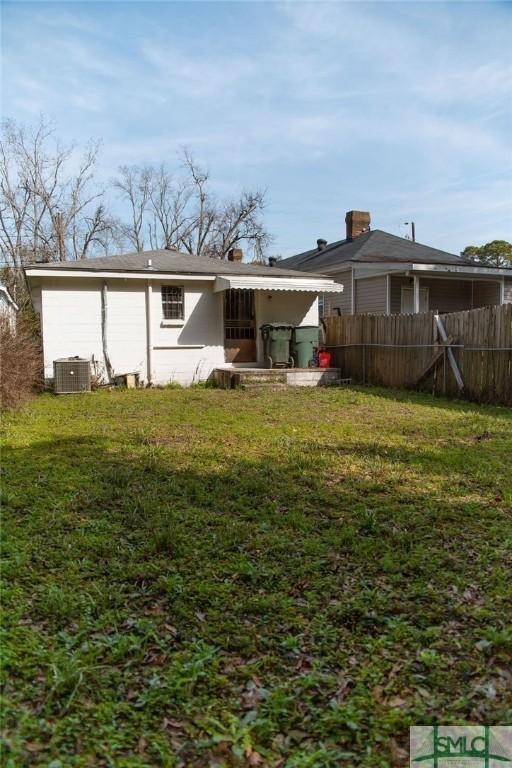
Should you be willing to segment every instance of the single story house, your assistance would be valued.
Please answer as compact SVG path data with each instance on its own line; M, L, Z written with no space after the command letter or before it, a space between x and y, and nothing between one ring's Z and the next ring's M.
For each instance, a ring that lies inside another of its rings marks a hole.
M512 269L488 267L449 253L378 230L370 230L370 216L369 212L349 211L346 215L346 239L331 243L319 238L315 248L279 261L279 267L307 272L320 272L343 284L345 288L342 294L324 297L323 314L327 316L334 314L393 314L422 312L432 310L444 313L512 302Z
M53 378L53 360L74 356L90 358L106 378L136 371L146 384L164 384L171 381L186 384L207 379L216 366L261 364L263 357L259 328L263 323L285 321L297 325L318 324L318 295L342 292L343 288L330 277L252 263L243 263L241 249L231 249L228 260L197 257L171 250L157 250L68 262L33 264L25 269L34 307L41 319L45 374L46 379Z
M2 317L6 317L12 330L15 330L16 326L16 316L19 308L6 286L2 283L0 283L0 314Z

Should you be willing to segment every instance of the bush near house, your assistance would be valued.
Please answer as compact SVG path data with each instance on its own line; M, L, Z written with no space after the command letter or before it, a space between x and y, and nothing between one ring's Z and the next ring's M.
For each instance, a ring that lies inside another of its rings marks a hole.
M373 390L223 391L209 389L106 391L69 397L42 396L4 421L3 665L4 690L2 766L139 768L153 766L204 768L228 766L396 768L407 763L408 725L456 722L505 723L512 721L511 651L512 417L510 410L436 400L424 395Z
M15 409L21 407L42 385L42 360L40 340L35 332L33 317L25 318L22 314L18 318L16 328L12 327L7 317L0 315L0 405L2 409Z

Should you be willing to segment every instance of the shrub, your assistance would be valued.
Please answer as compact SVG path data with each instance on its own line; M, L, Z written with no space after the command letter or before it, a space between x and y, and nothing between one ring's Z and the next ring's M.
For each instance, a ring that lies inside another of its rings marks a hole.
M42 359L40 341L34 333L32 322L27 324L22 316L19 319L16 330L12 327L7 317L0 315L0 405L2 409L16 409L25 403L33 393L42 387L43 379Z

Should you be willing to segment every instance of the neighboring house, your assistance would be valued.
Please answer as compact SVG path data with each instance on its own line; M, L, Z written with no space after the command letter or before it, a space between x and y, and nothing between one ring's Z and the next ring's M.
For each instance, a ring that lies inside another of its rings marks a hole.
M259 328L265 322L285 321L298 325L318 324L318 294L343 291L343 287L325 276L241 262L242 252L234 248L226 261L192 256L168 249L69 262L31 265L25 269L34 307L41 317L45 372L47 380L53 377L53 360L74 355L92 359L105 371L115 375L136 371L146 383L162 384L171 381L187 384L208 378L214 368L227 364L256 364L263 359Z
M331 243L318 239L316 248L280 261L278 266L308 272L321 272L342 283L345 288L342 294L324 298L323 315L372 313L382 314L413 313L434 310L443 313L512 302L512 269L501 269L484 266L455 255L439 250L378 230L370 230L370 213L350 210L346 215L346 239Z
M0 282L0 315L7 317L11 328L15 331L16 325L16 315L18 311L18 306L10 294L7 288Z

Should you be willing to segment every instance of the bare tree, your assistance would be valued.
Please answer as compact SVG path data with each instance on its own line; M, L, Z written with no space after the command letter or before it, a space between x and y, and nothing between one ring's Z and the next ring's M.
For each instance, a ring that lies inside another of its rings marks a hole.
M24 129L19 127L12 121L5 121L2 126L2 138L0 145L0 240L4 264L19 268L27 261L34 260L39 244L39 231L42 214L31 192L34 180L41 175L41 147L48 135L48 128L41 123L30 138L32 153L26 152L26 137Z
M26 128L11 120L3 122L0 146L0 252L6 265L18 269L33 261L64 261L109 253L113 246L120 250L128 241L135 250L142 251L147 241L151 248L178 248L192 255L225 258L232 247L244 245L254 257L260 258L271 239L262 221L265 199L264 192L243 192L235 199L219 200L213 192L209 172L198 164L189 150L183 150L182 161L173 174L166 165L154 166L123 165L112 185L120 195L129 214L129 220L121 223L108 214L105 201L105 191L94 182L99 149L99 143L88 142L80 158L74 146L64 146L56 139L53 126L42 117L34 128Z
M242 192L238 198L226 201L218 201L211 189L209 172L198 165L190 151L184 149L180 174L172 175L165 165L140 167L136 166L124 166L120 168L120 177L114 181L114 186L128 203L131 214L131 221L123 225L124 234L138 251L144 248L144 232L148 231L150 248L176 248L197 256L207 256L221 259L226 257L230 249L238 245L246 245L255 258L263 258L263 254L271 239L262 221L265 199L265 192Z
M136 251L144 251L144 223L146 217L153 173L152 169L148 167L130 166L124 165L119 168L119 178L113 180L113 187L118 190L122 199L128 203L131 216L130 222L122 225L123 234L134 247Z
M183 149L183 166L187 175L186 182L190 189L191 212L186 226L181 234L180 245L190 253L202 257L208 249L209 238L217 216L215 202L208 188L209 172L199 167L188 149Z
M174 181L173 177L163 164L156 169L152 168L150 174L149 199L149 207L151 219L148 226L151 248L176 248L180 246L182 236L188 222L186 213L191 193L189 186L185 181L181 180Z
M271 239L263 224L260 215L264 208L265 196L263 192L242 192L237 200L227 202L218 213L215 222L211 245L213 255L219 258L224 258L231 249L239 244L246 243L250 244L256 260L262 259L265 249L270 244Z
M37 260L46 261L76 259L93 255L101 240L114 226L113 220L107 216L104 204L100 201L105 192L94 184L94 174L100 144L89 142L78 164L78 169L71 171L70 166L75 164L75 147L64 147L55 139L53 126L41 118L37 127L28 129L9 119L2 124L2 138L0 144L0 246L4 262L16 268Z

